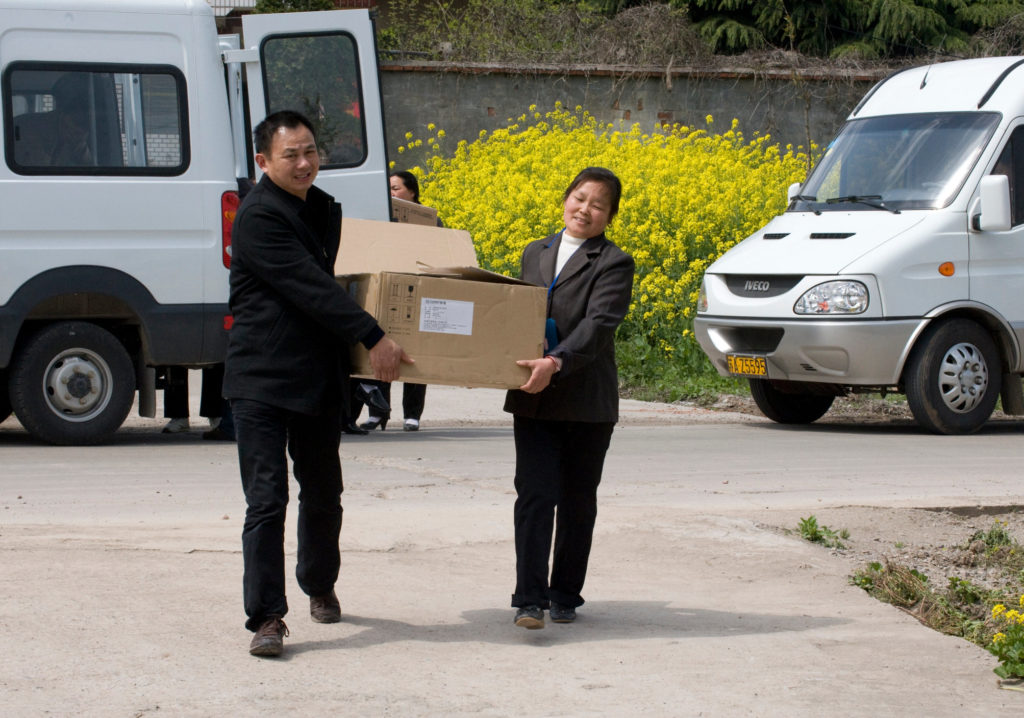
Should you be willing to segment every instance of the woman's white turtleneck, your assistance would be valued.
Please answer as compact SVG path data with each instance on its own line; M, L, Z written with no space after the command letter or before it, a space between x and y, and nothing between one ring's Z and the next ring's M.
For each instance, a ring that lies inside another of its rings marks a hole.
M556 263L555 274L556 278L571 256L583 243L585 239L572 236L566 231L562 232Z

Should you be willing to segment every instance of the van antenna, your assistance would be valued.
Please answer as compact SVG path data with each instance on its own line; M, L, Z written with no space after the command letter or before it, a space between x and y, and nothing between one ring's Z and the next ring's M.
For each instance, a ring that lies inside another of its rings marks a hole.
M928 76L931 68L930 64L926 69L925 73L922 79L919 89L923 89L927 84Z

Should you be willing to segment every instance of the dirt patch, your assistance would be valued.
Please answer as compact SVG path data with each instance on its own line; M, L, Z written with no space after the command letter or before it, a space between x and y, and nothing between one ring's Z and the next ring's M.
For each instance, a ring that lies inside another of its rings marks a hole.
M905 399L901 396L892 396L884 399L874 395L852 395L844 397L837 397L829 411L817 423L848 423L852 421L864 423L894 422L901 423L913 423L914 419ZM710 408L721 411L726 411L763 416L751 396L727 395L720 395Z
M1024 589L1021 552L1024 541L1024 505L1002 505L924 509L906 509L853 506L823 509L815 514L818 524L838 532L846 530L850 537L841 540L845 548L821 548L846 563L849 576L864 574L870 564L904 568L925 575L929 589L971 620L986 621L992 602L985 594L1000 593L1015 606ZM800 537L799 522L808 515L785 512L768 518L761 525L769 530ZM962 623L941 628L930 623L927 605L923 603L904 609L929 626L958 636ZM1004 531L1016 544L993 548L982 537Z

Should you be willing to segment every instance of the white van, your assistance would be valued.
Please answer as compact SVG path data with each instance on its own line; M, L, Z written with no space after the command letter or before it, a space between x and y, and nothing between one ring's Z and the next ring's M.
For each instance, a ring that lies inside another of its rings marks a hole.
M251 155L251 127L272 111L289 107L306 113L317 126L323 162L317 184L342 201L346 216L382 220L390 217L387 166L373 25L366 10L246 16L242 36L218 36L213 12L205 0L0 0L0 132L4 138L0 166L0 422L13 411L31 435L56 444L99 442L123 424L138 389L140 413L152 417L159 378L169 366L199 367L223 362L226 345L230 229L240 187L256 177Z
M714 262L705 273L695 324L696 338L721 375L748 377L755 402L771 420L807 424L826 414L835 397L852 392L904 392L916 421L928 430L945 434L973 433L987 421L1001 392L1004 412L1024 415L1020 378L1024 364L1024 57L965 60L903 70L876 85L853 111L804 184L790 186L788 210Z

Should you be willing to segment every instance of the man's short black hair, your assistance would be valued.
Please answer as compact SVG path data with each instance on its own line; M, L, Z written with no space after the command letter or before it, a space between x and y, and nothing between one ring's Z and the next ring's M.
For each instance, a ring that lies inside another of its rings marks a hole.
M253 139L256 153L269 155L273 137L279 129L284 128L293 129L303 125L313 134L315 142L316 133L311 122L305 115L293 110L280 110L265 117L253 130Z

